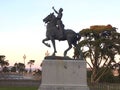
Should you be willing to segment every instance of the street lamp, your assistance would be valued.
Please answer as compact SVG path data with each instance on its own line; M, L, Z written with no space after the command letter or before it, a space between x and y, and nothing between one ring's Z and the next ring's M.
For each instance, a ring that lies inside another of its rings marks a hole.
M25 65L26 54L25 56L25 54L23 55L24 65Z

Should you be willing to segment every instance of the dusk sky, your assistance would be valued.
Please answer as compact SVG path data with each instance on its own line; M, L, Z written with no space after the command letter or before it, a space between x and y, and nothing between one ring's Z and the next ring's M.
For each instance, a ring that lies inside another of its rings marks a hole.
M85 28L89 28L92 25L105 25L110 24L113 26L118 28L118 32L119 32L120 26L120 10L119 12L120 6L120 0L0 0L0 50L0 55L4 55L6 56L6 60L9 60L10 65L12 65L16 62L23 62L23 56L25 53L26 57L26 63L31 59L35 60L35 64L34 67L39 67L40 63L44 59L45 53L48 50L50 54L52 53L53 49L54 48L49 48L45 46L42 44L42 40L45 38L46 28L44 23L43 20L48 14L53 12L52 7L53 5L57 11L59 8L63 8L63 16L62 20L64 24L66 29L68 28L73 29L76 33ZM57 55L63 55L63 51L67 48L67 42L61 42L57 41L57 51L58 51ZM68 56L72 57L73 52L72 50L68 52ZM47 42L50 43L51 45L51 42Z

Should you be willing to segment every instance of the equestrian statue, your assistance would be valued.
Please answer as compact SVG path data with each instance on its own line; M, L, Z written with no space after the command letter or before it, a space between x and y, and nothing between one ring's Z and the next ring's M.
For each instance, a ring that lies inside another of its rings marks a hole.
M50 13L48 16L43 19L43 22L46 23L46 30L47 28L46 34L46 38L42 40L42 43L49 47L50 47L50 44L49 44L45 42L51 40L54 50L53 54L51 55L54 56L55 56L55 53L57 53L56 49L55 40L57 40L62 41L67 40L69 46L64 52L64 57L68 56L67 55L67 52L73 47L71 46L77 47L77 41L79 41L81 37L79 33L77 33L70 29L64 29L64 25L61 19L63 14L62 15L63 10L61 7L58 12L56 11L54 7L51 8L55 11L55 14L56 12L57 16L54 15L54 13Z

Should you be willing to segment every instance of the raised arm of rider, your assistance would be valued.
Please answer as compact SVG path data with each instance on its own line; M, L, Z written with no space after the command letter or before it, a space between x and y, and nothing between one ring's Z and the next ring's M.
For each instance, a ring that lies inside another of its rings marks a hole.
M53 6L52 8L55 12L55 13L59 14L58 13Z

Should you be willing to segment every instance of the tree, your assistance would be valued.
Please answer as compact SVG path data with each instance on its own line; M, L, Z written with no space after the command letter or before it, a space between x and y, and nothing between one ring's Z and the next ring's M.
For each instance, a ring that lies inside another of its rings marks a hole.
M16 72L17 71L15 66L14 65L11 69L11 72Z
M1 65L2 67L6 67L9 66L8 60L4 61L2 61Z
M0 65L3 69L3 65L5 58L5 56L4 55L0 55Z
M29 60L28 64L30 67L30 72L31 74L31 69L32 65L34 65L35 60Z
M7 59L5 62L5 55L0 55L0 65L2 69L5 67L7 67L9 64Z
M16 68L16 71L20 72L18 73L23 73L25 70L25 65L22 63L15 63L14 66L15 68L14 69ZM13 70L13 71L14 71L14 70Z
M5 68L4 66L2 71L5 73L9 72L9 68L5 66Z
M93 26L89 27L91 28L83 29L84 30L80 31L80 35L84 38L83 39L78 45L80 47L75 50L75 55L73 55L79 57L79 51L78 49L82 50L84 59L88 62L87 63L92 71L91 76L91 82L94 83L99 82L100 78L104 76L110 66L112 62L116 62L116 60L115 55L120 54L120 33L117 32L115 27L113 27L110 25L104 26L106 25L97 25Z

